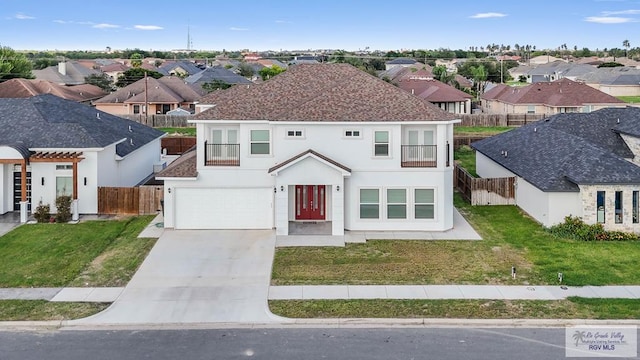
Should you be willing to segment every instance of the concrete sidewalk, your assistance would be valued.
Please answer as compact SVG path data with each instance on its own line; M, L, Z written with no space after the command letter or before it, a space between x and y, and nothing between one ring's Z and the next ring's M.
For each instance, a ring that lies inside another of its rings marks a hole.
M502 300L562 300L572 296L591 298L619 298L640 299L640 286L586 286L582 287L548 286L515 286L493 285L334 285L322 286L300 285L298 286L271 286L269 290L269 300L307 300L358 299L465 299Z

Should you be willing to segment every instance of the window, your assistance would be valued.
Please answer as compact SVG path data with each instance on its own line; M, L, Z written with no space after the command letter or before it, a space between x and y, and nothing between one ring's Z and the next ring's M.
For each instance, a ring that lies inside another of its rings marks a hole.
M135 114L139 114L140 112L140 105L136 105L138 104L134 105L133 106L133 113Z
M584 105L583 108L582 112L584 113L588 113L592 111L592 105Z
M251 130L251 138L250 149L251 149L250 153L253 155L259 155L270 154L269 130Z
M527 108L527 113L530 114L535 114L535 105L528 105Z
M288 130L287 133L287 137L295 137L299 138L303 137L303 131L301 130Z
M71 170L73 169L73 165L56 165L56 170Z
M621 191L616 191L615 194L615 223L619 224L623 223L623 192Z
M380 202L378 189L360 189L360 219L379 219L379 202Z
M387 219L406 219L407 217L406 193L406 189L387 189Z
M375 131L374 138L374 156L389 156L389 131Z
M345 130L344 135L346 137L355 138L359 138L361 135L360 130Z
M597 198L596 202L597 210L597 222L600 223L605 223L605 192L603 191L597 191Z
M415 219L435 219L434 189L415 189Z
M632 222L635 223L639 223L639 208L639 191L633 191L632 196Z
M61 196L67 195L68 196L72 196L73 188L73 186L72 177L56 177L56 197Z

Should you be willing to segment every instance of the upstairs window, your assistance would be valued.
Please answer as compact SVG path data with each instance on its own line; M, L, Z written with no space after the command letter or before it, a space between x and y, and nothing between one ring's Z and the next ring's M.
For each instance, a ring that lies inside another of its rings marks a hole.
M374 156L379 157L385 157L389 156L389 131L375 131L374 136Z
M357 138L361 137L361 133L360 130L355 130L349 129L351 130L345 130L344 135L344 137L351 138Z
M300 138L304 137L304 133L303 130L288 130L287 133L287 137L290 138Z
M270 137L269 130L251 130L250 135L251 139L250 144L250 153L253 155L266 155L270 154Z

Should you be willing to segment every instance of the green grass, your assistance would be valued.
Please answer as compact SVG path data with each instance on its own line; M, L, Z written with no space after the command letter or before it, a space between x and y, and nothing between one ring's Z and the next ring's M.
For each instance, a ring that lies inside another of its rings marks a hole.
M194 127L167 127L163 128L158 128L158 130L163 131L170 135L179 135L192 136L196 136L196 128Z
M485 240L479 241L369 241L364 244L348 244L343 248L318 247L302 248L280 248L276 250L272 276L272 285L315 284L526 284L544 285L557 283L557 272L563 272L565 285L625 285L640 284L640 242L586 242L556 237L514 206L470 206L456 193L455 205ZM518 273L517 279L510 279L511 266L516 266Z
M50 302L43 300L0 300L0 319L4 321L21 321L36 320L40 321L53 320L66 320L82 318L95 314L105 309L110 304L100 303L77 303L55 302Z
M469 172L472 176L477 177L476 168L476 155L474 150L468 146L463 146L458 149L454 151L454 160L463 168Z
M493 135L502 133L513 129L513 127L491 126L463 126L455 125L454 128L454 135L478 136Z
M618 96L617 98L627 103L640 103L640 96Z
M78 224L31 224L18 227L0 238L0 287L57 287L80 283L71 281L77 278L86 270L92 285L120 284L127 281L151 247L153 240L135 238L142 228L151 221L151 215L122 220L94 221L82 222ZM107 258L100 269L91 270L92 265L100 255ZM111 253L126 254L122 260L107 255Z
M286 317L295 318L451 318L474 319L632 319L638 319L640 315L640 300L634 299L598 299L570 298L566 300L551 301L529 300L508 301L502 300L273 300L269 301L270 310L275 314Z

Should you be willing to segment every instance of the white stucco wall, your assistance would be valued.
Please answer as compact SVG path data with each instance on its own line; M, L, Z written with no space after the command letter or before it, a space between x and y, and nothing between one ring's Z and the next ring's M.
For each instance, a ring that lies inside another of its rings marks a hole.
M480 178L491 178L512 177L516 175L492 160L480 152L476 151L476 172Z
M123 159L118 161L118 173L119 177L118 182L119 186L134 186L153 173L153 165L160 162L161 148L161 140L159 138L150 142L130 153L126 155Z
M548 209L548 226L556 225L563 222L565 217L570 215L575 216L582 217L583 215L582 200L579 192L549 192L548 195L549 204Z
M523 179L519 177L516 180L516 203L520 208L545 226L550 226L549 205L549 194L542 191Z
M3 214L10 210L9 206L10 204L9 198L10 198L9 192L10 188L7 184L7 173L10 172L6 169L12 165L6 164L0 164L0 214Z

